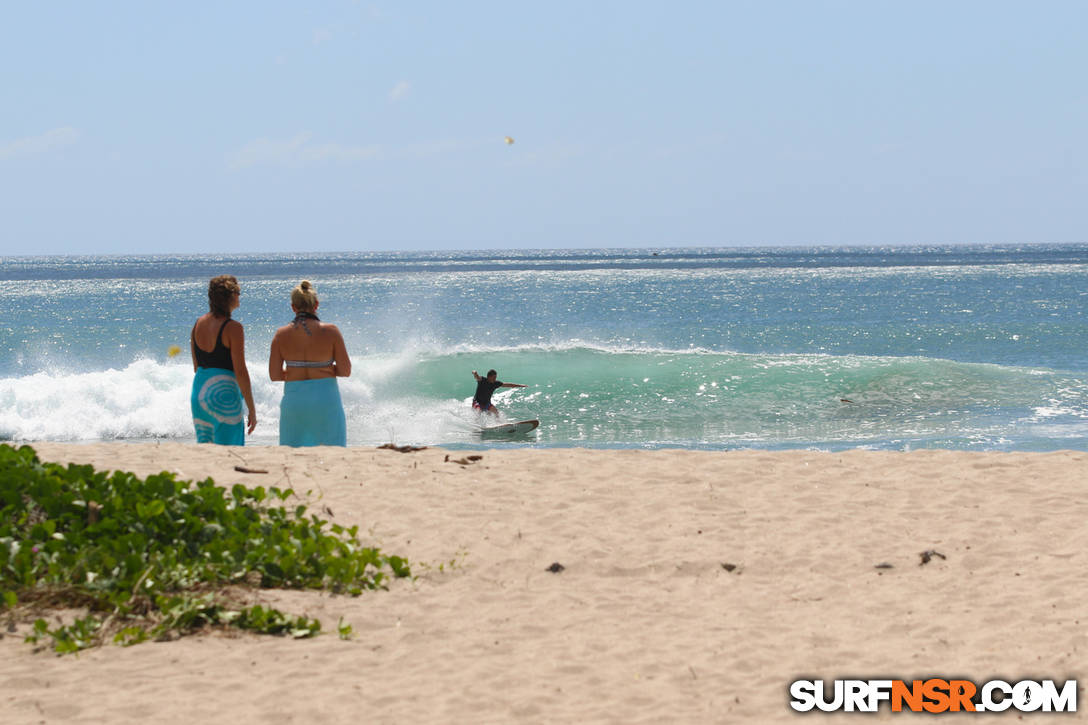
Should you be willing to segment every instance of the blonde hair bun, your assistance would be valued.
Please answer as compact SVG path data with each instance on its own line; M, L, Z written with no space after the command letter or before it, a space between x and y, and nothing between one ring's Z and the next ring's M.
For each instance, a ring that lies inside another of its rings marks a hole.
M298 286L291 292L291 303L299 311L312 313L318 304L317 294L309 280L302 280Z

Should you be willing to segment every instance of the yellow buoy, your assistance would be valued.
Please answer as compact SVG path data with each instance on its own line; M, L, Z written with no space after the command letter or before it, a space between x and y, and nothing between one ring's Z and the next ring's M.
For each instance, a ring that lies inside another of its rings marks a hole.
M181 353L181 349L178 345L172 345L168 348L167 353L168 357L174 357Z
M505 135L504 140L507 145L511 145L514 143L514 139L510 136L506 136Z

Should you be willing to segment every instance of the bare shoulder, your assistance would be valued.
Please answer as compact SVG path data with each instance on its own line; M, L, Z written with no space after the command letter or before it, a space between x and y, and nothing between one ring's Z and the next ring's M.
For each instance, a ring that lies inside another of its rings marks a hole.
M341 333L339 329L335 324L322 322L322 329L336 336L341 336Z
M223 329L223 337L228 340L240 340L244 339L244 329L241 323L232 319L226 322Z

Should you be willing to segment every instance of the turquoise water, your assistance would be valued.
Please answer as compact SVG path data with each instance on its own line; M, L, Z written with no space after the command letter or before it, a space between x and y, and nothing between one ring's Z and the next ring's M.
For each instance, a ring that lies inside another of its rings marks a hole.
M1021 450L1088 449L1088 245L1014 247L709 249L349 254L298 256L0 258L1 300L10 313L0 329L0 438L22 440L194 439L187 406L192 371L187 355L166 357L169 345L186 347L190 325L206 308L206 279L220 273L236 274L242 285L242 305L235 316L245 325L249 365L261 422L251 443L275 443L280 389L266 377L268 346L274 329L289 320L288 292L304 276L317 285L323 319L340 325L354 362L354 375L341 383L352 444L480 445L478 418L468 408L474 370L498 369L500 378L530 387L500 392L497 401L509 419L540 418L541 426L532 436L497 445L731 448L940 448Z

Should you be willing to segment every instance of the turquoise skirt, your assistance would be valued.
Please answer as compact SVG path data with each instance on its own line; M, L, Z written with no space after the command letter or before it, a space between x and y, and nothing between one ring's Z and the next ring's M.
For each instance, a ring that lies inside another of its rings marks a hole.
M191 407L197 442L244 446L243 404L242 396L233 371L216 368L207 368L199 367L195 374L191 396Z
M310 380L286 382L280 406L280 445L299 447L325 445L346 446L346 420L336 378L322 378Z

